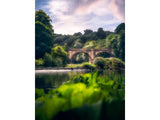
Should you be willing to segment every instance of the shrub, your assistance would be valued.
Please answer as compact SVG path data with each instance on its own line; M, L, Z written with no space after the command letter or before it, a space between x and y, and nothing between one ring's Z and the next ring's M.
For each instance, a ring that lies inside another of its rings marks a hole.
M111 69L118 70L126 68L125 67L125 63L121 60L118 58L110 57L112 58L106 58L98 57L94 60L94 64L95 64L97 68L102 69Z
M109 68L116 69L114 70L124 69L125 67L125 63L121 60L119 58L115 58L114 57L110 58L105 58L105 63L106 61L105 65Z
M101 57L97 57L94 61L94 65L95 64L97 68L102 69L104 69L105 63L105 59Z
M44 58L44 66L52 66L52 57L49 53L45 53Z
M44 62L42 58L35 60L35 65L38 66L43 66Z
M84 62L86 63L82 63L82 68L84 68L94 70L96 66L96 65L88 63L89 62Z

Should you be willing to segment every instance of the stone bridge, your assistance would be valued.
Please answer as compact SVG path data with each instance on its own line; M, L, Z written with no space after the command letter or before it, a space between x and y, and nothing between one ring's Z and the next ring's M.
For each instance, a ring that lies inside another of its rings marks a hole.
M112 55L113 51L112 53L112 49L70 49L68 52L70 61L72 64L72 58L75 54L80 53L84 53L88 56L89 60L89 63L93 63L94 59L101 53L107 53L111 55Z

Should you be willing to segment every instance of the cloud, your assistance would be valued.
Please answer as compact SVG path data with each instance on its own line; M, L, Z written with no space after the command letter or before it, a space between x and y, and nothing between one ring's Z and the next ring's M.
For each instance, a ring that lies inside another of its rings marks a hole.
M114 14L117 18L122 20L123 22L125 18L125 1L123 0L111 0L111 2L109 4L109 10L110 8L112 12L113 11Z
M106 30L114 30L112 29L116 27L115 25L117 25L123 21L124 21L124 12L122 7L124 7L123 5L123 1L125 0L52 0L47 3L49 4L44 7L48 9L51 16L54 16L53 23L55 33L68 34L72 34L76 32L81 32L86 29L89 29L96 30L100 27L102 27ZM119 2L116 1L121 1Z

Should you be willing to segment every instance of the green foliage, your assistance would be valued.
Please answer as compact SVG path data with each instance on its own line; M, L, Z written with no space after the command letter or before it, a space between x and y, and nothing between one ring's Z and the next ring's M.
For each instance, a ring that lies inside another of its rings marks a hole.
M94 48L96 44L96 41L88 41L90 42L86 42L83 48L85 49Z
M105 64L106 68L111 68L117 70L124 69L125 67L125 63L121 60L117 58L111 57L113 58L105 58L106 63Z
M65 67L72 68L83 68L93 70L96 68L96 65L86 62L79 64L67 64L67 66Z
M112 56L111 54L104 52L100 53L95 56L98 57L108 58Z
M109 31L104 31L103 28L99 28L97 31L93 32L92 30L88 29L85 30L84 34L83 34L79 32L74 34L75 35L70 35L54 34L54 47L58 46L62 46L62 49L63 47L65 51L67 51L71 48L82 48L86 49L90 48L97 49L111 49L113 50L113 54L112 56L119 58L124 61L125 61L125 25L126 24L122 23L116 28L114 33ZM43 43L42 46L45 46ZM43 49L38 49L41 50L45 50ZM49 49L48 52L49 54Z
M53 58L53 62L56 67L60 67L64 66L63 61L61 58L57 57L55 58ZM65 65L66 65L66 64L65 63Z
M61 86L57 89L49 92L49 95L45 97L44 102L42 107L36 109L36 118L39 118L49 120L53 118L58 112L63 111L68 111L66 110L77 108L81 106L85 103L91 103L89 104L96 102L99 98L100 93L100 89L96 88L87 88L85 84L83 83L77 83L75 84L63 85ZM48 97L52 95L55 95L52 97ZM38 101L37 101L35 102L40 102ZM50 107L53 106L55 107Z
M66 66L67 62L67 57L68 53L65 51L64 50L61 46L55 46L57 47L53 48L52 47L51 54L54 60L56 58L57 59L61 59L62 61L62 65L63 67Z
M35 99L36 99L45 95L44 90L42 89L35 88Z
M84 35L86 35L92 33L93 31L89 29L85 29L87 30L84 30Z
M108 48L107 44L108 46L106 39L99 39L97 40L96 40L92 41L94 40L86 42L83 47L85 49L91 48L96 49L107 49Z
M106 38L106 34L103 29L104 28L98 28L97 34L98 38L102 39Z
M38 58L40 59L35 60L35 65L38 66L43 66L44 62L42 58Z
M61 67L66 65L67 64L63 62L66 62L63 58L58 56L52 56L51 54L47 53L45 53L43 60L43 66L48 67Z
M54 49L53 47L51 52L52 56L57 57L62 57L62 58L67 56L67 52L65 51L64 50L61 46L56 46Z
M78 53L74 55L73 55L72 59L72 63L80 64L81 63L89 61L88 55L85 53Z
M53 31L52 26L50 22L51 22L51 20L47 14L42 10L38 10L37 12L36 10L35 17L35 47L36 59L41 58L43 58L45 53L50 53L51 49L53 45Z
M124 61L125 61L125 31L124 30L122 31L121 29L120 38L119 51L120 51L119 58Z
M52 57L49 53L45 53L44 57L43 61L44 59L44 66L48 66L46 67L51 66L52 66L52 61L53 61Z
M67 66L65 67L72 68L82 68L82 64L67 64Z
M38 21L45 25L47 27L51 29L52 30L54 29L52 29L53 27L51 24L52 20L50 18L44 11L40 9L39 11L38 9L35 13L35 21ZM52 32L53 32L54 31L52 31Z
M93 70L95 69L96 65L86 62L85 62L83 63L82 64L82 68Z
M118 34L122 31L126 30L125 29L125 23L121 23L120 26L119 24L115 30L115 33Z
M124 116L124 113L121 111L124 111L124 98L125 100L124 91L124 76L122 75L112 75L114 74L107 71L105 72L108 73L104 76L98 75L98 72L92 73L94 74L89 73L82 75L76 76L72 79L66 84L61 85L59 88L52 90L48 91L50 92L44 96L41 97L36 100L36 119L47 120L56 119L61 113L65 113L71 111L76 112L76 109L79 109L77 114L82 113L82 111L87 110L88 110L85 106L85 109L80 109L83 108L87 103L90 112L89 114L94 113L94 114L98 112L97 116L95 120L102 118L110 117L110 119L117 120L117 118L121 120ZM108 110L113 112L109 113L108 114ZM69 119L68 116L66 116L66 119ZM96 112L94 110L95 108ZM75 117L72 118L75 119ZM80 114L79 117L81 116Z
M94 61L94 65L95 64L97 68L102 69L104 69L105 65L105 59L101 57L97 57Z
M98 57L94 60L94 64L95 64L97 68L102 69L111 69L118 70L126 68L125 67L125 63L121 60L117 58L112 57L110 58L106 58Z
M94 49L107 49L108 48L107 45L106 39L100 39L96 40L96 41Z
M79 41L82 41L79 39L77 39L73 47L74 48L82 48L83 44Z
M107 47L113 50L114 54L115 57L119 58L124 61L125 61L125 24L123 23L119 25L115 30L115 34L112 34L108 35L106 39L107 43Z
M74 33L74 36L81 36L83 34L80 32L76 33Z
M86 104L81 107L73 109L74 110L70 110L66 112L60 112L55 118L55 120L66 120L64 119L71 120L77 119L80 120L109 120L107 119L112 120L124 120L125 118L125 105L124 101L116 100L110 102L106 102L103 100L102 102L98 102L91 105Z

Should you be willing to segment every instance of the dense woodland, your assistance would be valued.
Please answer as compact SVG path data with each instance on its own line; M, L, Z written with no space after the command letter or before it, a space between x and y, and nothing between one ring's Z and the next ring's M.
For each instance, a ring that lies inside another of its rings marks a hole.
M37 10L35 14L35 28L36 37L35 35L36 43L36 47L35 45L36 51L36 65L52 66L66 66L69 62L67 53L70 48L81 48L85 49L89 48L98 49L108 49L106 48L112 49L115 53L111 56L121 59L123 61L125 61L125 23L121 23L121 24L117 26L114 32L108 31L104 31L103 28L98 28L97 31L92 31L94 30L88 29L84 30L84 33L79 32L72 35L66 35L58 34L54 33L54 28L51 23L52 20L50 18L43 10ZM73 63L78 63L87 62L88 60L87 56L83 53L80 53L74 56L73 57ZM99 56L104 57L109 57L112 55L110 55L103 53Z

